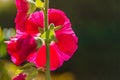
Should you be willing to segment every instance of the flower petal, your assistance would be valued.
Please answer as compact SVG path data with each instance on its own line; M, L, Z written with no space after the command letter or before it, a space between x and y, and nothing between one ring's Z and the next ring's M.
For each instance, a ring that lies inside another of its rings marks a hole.
M54 45L52 45L54 44L50 45L50 69L53 70L57 69L59 67L63 64L63 59L62 58L57 51ZM39 67L45 68L46 62L46 49L45 48L47 47L43 46L39 49L38 53L35 64Z
M25 80L25 79L27 75L23 73L18 74L20 75L15 76L12 80Z
M25 61L30 54L34 53L34 52L36 49L36 43L33 37L29 35L22 35L21 37L17 39L18 38L14 39L10 39L12 40L8 42L8 44L7 48L8 52L11 56L12 60L16 65L20 65L23 61Z
M57 37L57 40L56 44L58 48L59 48L61 52L64 52L60 55L63 56L64 58L64 60L67 60L73 55L77 48L78 47L77 44L78 40L77 42L77 37L75 35L71 34L63 34L55 36ZM64 57L64 56L65 56L66 57Z
M29 20L27 20L25 25L26 27L25 31L26 30L25 32L29 34L37 34L39 32L38 27L37 25Z
M26 11L27 13L28 9L28 4L27 0L16 0L16 6L18 10Z
M22 32L26 31L25 30L25 23L28 16L27 14L28 10L29 6L28 8L28 4L27 0L16 0L17 14L15 20L17 33Z
M17 33L22 32L26 31L25 30L25 23L27 19L27 16L25 12L20 11L18 12L17 13L15 20Z
M71 27L71 23L69 19L64 12L58 9L49 9L49 23L51 24L52 23L56 26L62 26L62 28L56 31L56 35L63 34L73 34L74 33Z
M34 12L34 13L30 15L29 20L30 20L32 24L33 23L38 27L39 27L43 28L44 22L43 24L44 20L43 18L44 18L43 14L45 14L41 11L38 11Z
M49 17L49 23L54 23L55 26L63 25L65 21L65 15L61 10L53 9L49 9L49 13L48 11Z

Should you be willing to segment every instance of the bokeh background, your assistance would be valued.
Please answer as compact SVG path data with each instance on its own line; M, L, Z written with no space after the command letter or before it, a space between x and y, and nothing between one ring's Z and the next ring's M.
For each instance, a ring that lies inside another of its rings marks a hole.
M120 0L70 0L50 0L50 7L60 9L66 12L67 16L71 19L72 25L72 27L79 39L78 43L79 47L74 56L68 61L64 63L64 65L57 70L51 73L59 75L59 79L61 75L64 78L60 80L120 80ZM15 25L14 23L14 19L16 15L16 10L14 2L14 0L0 0L0 25L2 29L4 36L4 40L6 40L12 35L13 35L14 30L13 30ZM5 46L7 46L3 43L3 39L1 35L0 40L0 77L4 75L5 76L10 76L8 69L8 67L6 67L5 68L6 64L11 64L9 58L9 57L6 53ZM2 79L5 80L9 80L10 78L8 77L8 79ZM16 69L10 68L14 71ZM10 65L10 66L15 67L14 65ZM66 78L68 77L73 77L71 78Z

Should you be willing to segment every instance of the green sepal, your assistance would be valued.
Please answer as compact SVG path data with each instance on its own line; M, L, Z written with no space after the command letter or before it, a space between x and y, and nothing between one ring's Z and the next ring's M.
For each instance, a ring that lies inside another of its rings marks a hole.
M52 40L53 41L55 41L56 40L55 35L54 28L54 24L50 24L49 27L49 29L42 34L41 37L42 39L46 40L47 37L51 43ZM49 35L48 36L48 34L49 34Z
M49 25L50 29L54 29L55 25L52 23Z
M55 27L54 26L54 31L56 31L62 28L62 26L60 25Z

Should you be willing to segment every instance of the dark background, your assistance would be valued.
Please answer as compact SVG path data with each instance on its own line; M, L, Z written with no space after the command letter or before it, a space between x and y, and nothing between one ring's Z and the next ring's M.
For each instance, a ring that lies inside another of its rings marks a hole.
M120 0L50 0L50 7L60 9L64 11L71 20L72 24L72 27L79 39L78 46L79 44L79 47L74 56L68 61L64 63L65 64L53 73L60 73L64 72L69 71L74 73L77 79L75 80L120 80ZM14 21L13 23L16 14L16 10L15 5L10 6L10 7L0 11L0 25L3 27L14 27Z

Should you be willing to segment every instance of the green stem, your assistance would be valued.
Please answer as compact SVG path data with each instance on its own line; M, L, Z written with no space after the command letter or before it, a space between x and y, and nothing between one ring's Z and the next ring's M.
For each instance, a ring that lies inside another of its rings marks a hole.
M48 42L46 40L46 80L50 80L50 47Z
M48 29L48 14L49 4L49 0L45 0L45 2L44 0L45 4L44 17L44 21L45 31L49 30Z
M46 80L50 80L50 48L49 35L51 33L46 33L46 39L45 43L46 47ZM44 0L45 4L44 17L44 25L45 29L43 30L47 31L49 28L48 27L49 23L48 18L48 14L49 4L49 0Z

